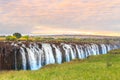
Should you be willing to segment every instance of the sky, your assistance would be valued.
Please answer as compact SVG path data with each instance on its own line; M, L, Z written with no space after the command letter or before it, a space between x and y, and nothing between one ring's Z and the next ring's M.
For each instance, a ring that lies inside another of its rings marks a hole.
M120 0L0 0L0 34L10 34L15 32L19 32L25 34L86 34L111 35L120 36Z

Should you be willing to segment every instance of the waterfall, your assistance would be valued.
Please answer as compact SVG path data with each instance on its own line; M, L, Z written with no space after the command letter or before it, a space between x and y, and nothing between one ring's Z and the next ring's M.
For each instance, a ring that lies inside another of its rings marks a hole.
M46 64L54 64L55 62L54 56L53 53L52 48L50 44L42 44L43 49L45 53L46 59Z
M55 48L56 56L56 62L59 64L63 63L62 62L62 54L60 50L61 49L57 47L53 44L52 46Z
M24 50L25 49L21 47L20 50L20 52L22 56L22 65L24 70L26 70L26 58L25 54L26 54Z
M102 50L102 54L106 54L107 52L107 48L105 44L101 44Z
M84 59L85 58L83 48L82 50L82 46L78 45L76 45L77 52L78 54L78 58L80 59Z
M62 43L58 45L46 43L41 43L41 47L40 49L38 44L35 44L31 45L30 43L29 47L24 46L20 47L20 52L22 56L22 65L24 70L28 69L27 68L27 61L26 57L28 57L28 62L30 66L30 70L36 70L41 68L42 66L50 64L54 64L56 63L61 64L64 59L67 63L68 62L72 60L77 58L82 59L83 59L91 55L93 55L106 54L108 51L119 48L117 45L107 44L92 44L94 43L89 44L85 44L81 45L77 44L70 44ZM25 55L28 54L28 56ZM44 63L46 64L41 64ZM25 50L26 48L26 52ZM61 46L63 47L60 47ZM61 49L62 48L64 49Z
M72 59L75 59L75 54L73 50L71 45L65 44L63 44L63 47L65 51L66 56L66 60L67 62L71 60ZM70 58L71 56L71 59Z
M38 45L34 44L35 45L30 45L30 48L26 48L28 55L29 63L31 71L32 70L36 70L40 68L41 68L42 64L41 66L41 58L42 50L38 48ZM21 48L20 47L22 56L23 62L22 60L23 64L23 68L25 71L27 64L26 66L25 52L23 48Z
M17 55L17 50L15 50L15 55L14 53L15 57L15 70L17 70L17 60L16 55L17 57L16 53Z

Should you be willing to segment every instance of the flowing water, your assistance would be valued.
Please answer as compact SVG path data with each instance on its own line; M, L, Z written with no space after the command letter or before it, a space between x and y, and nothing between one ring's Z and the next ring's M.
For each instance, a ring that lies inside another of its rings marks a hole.
M20 47L20 52L22 56L22 69L26 70L29 64L29 69L32 70L37 70L41 68L42 66L50 64L54 64L56 63L61 64L63 62L68 62L74 59L79 58L77 59L82 59L86 58L91 55L94 55L105 54L109 51L114 49L118 49L120 46L119 46L115 44L92 44L94 43L88 44L81 44L83 45L77 44L70 44L70 43L68 44L64 43L58 44L42 43L39 44L35 43L34 44L30 44L29 47L24 46L26 45ZM41 47L38 46L40 45Z

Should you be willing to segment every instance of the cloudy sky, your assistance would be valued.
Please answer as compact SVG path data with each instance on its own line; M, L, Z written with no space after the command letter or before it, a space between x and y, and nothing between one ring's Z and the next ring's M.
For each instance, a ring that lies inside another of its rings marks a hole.
M25 33L28 34L32 33L33 34L96 34L115 35L119 35L120 33L120 0L0 0L0 34L9 34L15 32Z

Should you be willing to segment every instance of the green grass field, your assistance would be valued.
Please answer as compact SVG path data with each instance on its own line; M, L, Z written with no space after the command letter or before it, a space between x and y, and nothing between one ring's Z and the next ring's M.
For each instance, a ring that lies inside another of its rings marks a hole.
M120 80L120 50L112 50L114 51L110 51L109 54L103 55L93 56L86 58L88 59L80 60L74 60L68 63L59 64L49 65L46 66L39 70L35 71L4 71L0 72L0 80Z

